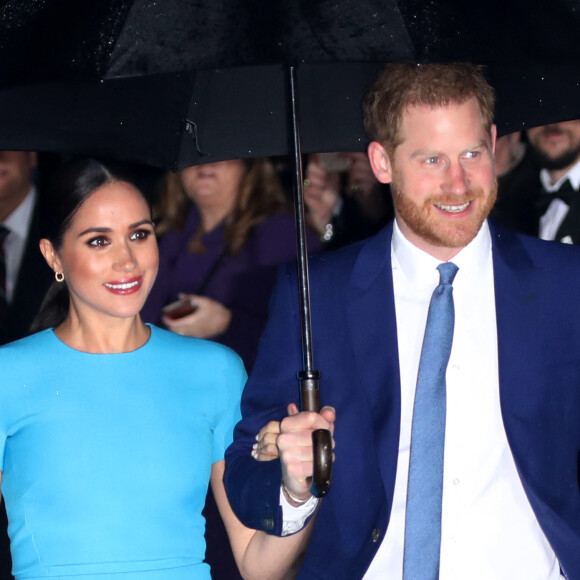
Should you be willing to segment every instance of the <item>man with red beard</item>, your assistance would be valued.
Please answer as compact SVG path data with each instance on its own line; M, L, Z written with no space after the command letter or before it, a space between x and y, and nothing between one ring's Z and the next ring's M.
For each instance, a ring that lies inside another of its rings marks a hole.
M233 509L244 523L282 536L306 528L312 536L296 577L311 579L479 580L580 579L580 499L578 473L580 442L580 362L570 355L580 348L580 249L518 235L486 219L498 193L493 158L497 130L493 124L493 92L477 67L467 64L388 64L365 101L365 126L372 140L367 153L378 181L391 184L396 220L372 239L311 260L312 325L316 366L322 373L321 414L299 412L294 374L301 364L296 278L292 267L282 271L258 357L242 399L243 416L226 457L225 484ZM332 488L324 499L313 498L309 487L312 470L311 432L319 427L332 430L336 447Z

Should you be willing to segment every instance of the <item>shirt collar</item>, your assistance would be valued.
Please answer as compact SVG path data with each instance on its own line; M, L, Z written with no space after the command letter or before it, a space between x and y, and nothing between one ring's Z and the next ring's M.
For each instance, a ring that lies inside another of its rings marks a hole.
M556 192L566 180L569 179L572 186L577 192L580 188L580 159L567 173L554 184L552 186L548 170L544 169L541 169L540 174L540 180L546 192Z
M27 238L29 227L36 199L37 194L34 186L32 186L28 194L16 209L4 220L3 224L13 233L22 238Z
M434 279L437 284L439 277L436 267L443 262L419 249L405 238L395 220L394 222L391 248L393 269L400 269L407 279L416 281L420 284L432 285ZM491 248L491 236L487 221L485 221L474 239L451 260L460 269L457 276L462 278L470 272L479 275L485 264L487 264Z

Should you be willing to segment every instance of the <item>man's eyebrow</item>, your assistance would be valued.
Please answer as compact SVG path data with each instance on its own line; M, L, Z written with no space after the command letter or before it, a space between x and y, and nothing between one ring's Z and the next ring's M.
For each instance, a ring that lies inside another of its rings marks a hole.
M411 157L420 157L424 156L429 157L434 157L441 156L442 154L433 149L429 149L421 148L423 149L418 149L414 151L411 153Z
M467 149L474 149L482 147L489 147L487 146L491 144L486 140L485 139L481 139L477 144L470 148Z

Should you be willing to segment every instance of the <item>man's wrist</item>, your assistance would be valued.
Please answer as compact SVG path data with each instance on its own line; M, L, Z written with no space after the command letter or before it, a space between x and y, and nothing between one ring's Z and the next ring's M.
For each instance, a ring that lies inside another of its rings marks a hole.
M311 499L313 495L309 494L307 498L300 498L294 495L288 488L282 480L281 489L283 494L285 498L291 506L295 507L299 507L303 505Z

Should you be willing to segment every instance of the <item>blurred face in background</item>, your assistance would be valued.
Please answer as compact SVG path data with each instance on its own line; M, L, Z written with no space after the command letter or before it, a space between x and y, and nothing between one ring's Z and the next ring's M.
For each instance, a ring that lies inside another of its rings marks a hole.
M242 160L231 160L202 165L188 167L180 172L180 177L184 190L191 201L197 205L202 213L204 209L213 210L219 210L228 213L233 209L239 190L242 179L246 171L246 166Z
M37 156L35 152L13 151L0 151L0 221L6 219L18 206L30 191L32 171L37 163Z
M533 128L528 130L527 134L531 149L541 166L549 170L566 170L576 163L580 157L580 120L573 120L564 122L551 124Z

